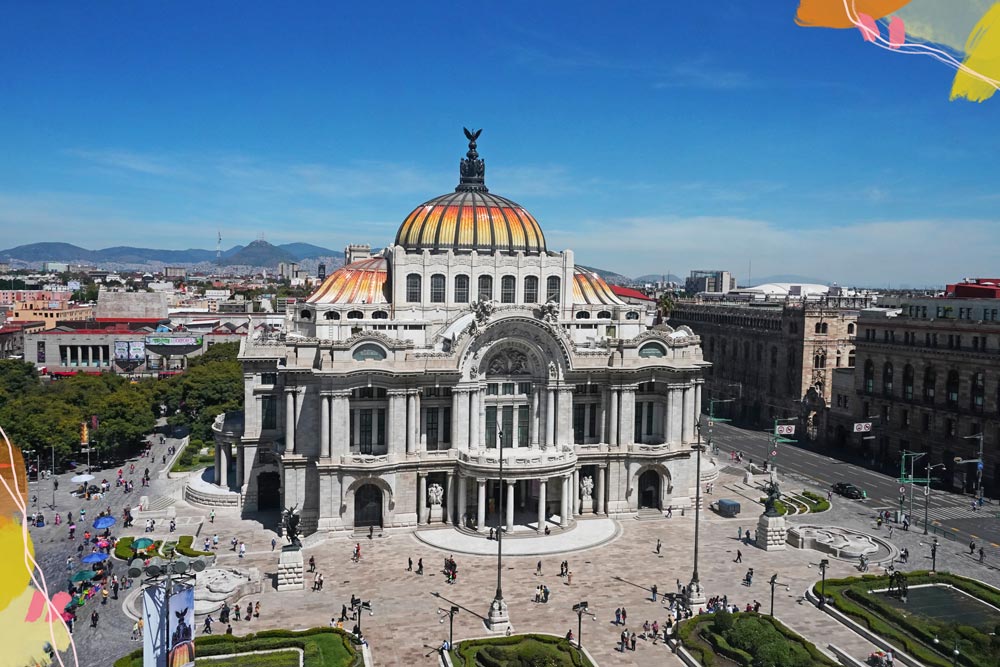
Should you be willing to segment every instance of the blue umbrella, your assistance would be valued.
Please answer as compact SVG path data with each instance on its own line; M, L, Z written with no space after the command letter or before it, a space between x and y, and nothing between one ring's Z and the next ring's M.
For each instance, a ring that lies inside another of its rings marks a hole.
M98 530L102 530L108 528L116 523L116 519L111 516L103 516L97 518L93 523L93 527Z
M81 562L90 564L95 563L102 562L108 559L109 555L104 553L94 552L96 553L91 553L85 556L81 559Z

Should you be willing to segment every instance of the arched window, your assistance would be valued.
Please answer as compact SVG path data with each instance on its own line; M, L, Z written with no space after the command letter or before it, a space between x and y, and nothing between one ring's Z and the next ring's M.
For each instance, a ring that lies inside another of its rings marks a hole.
M546 285L546 302L553 301L557 303L561 301L560 288L560 278L557 276L551 276L547 278Z
M412 303L419 303L421 300L421 277L419 274L411 273L406 277L406 301Z
M372 312L372 319L388 319L388 315L387 311L381 310Z
M946 401L949 406L957 406L958 400L960 379L958 371L953 369L948 372L946 384Z
M923 384L923 396L925 401L933 403L936 395L936 370L932 367L927 367L925 370Z
M904 367L903 382L903 391L904 399L909 400L913 400L914 371L913 367L909 364Z
M576 319L590 319L591 315L589 312L585 311L581 311L576 313Z
M364 315L362 311L356 310L352 310L347 313L347 319L363 319Z
M666 356L666 350L662 345L655 343L648 343L639 349L639 357L644 358L660 358Z
M865 361L864 370L864 389L865 393L873 393L874 389L874 365L871 359Z
M821 323L817 322L815 325L814 329L816 334L820 334L822 331L821 332L822 327Z
M524 280L524 303L538 303L538 277L534 276L527 276Z
M847 327L847 334L850 335L854 335L855 331L855 324L853 323L849 323Z
M492 277L488 275L483 275L478 278L478 301L487 301L493 299L493 284Z
M509 275L501 277L501 303L514 303L516 298L516 280L514 276Z
M302 320L309 320L313 317L312 316L311 312L307 310L304 310L299 313Z
M454 282L454 301L457 303L468 303L469 299L469 276L465 275L456 275Z
M380 361L386 359L387 355L384 349L377 345L370 343L366 343L355 349L352 354L353 359L357 361Z
M340 320L340 314L335 311L327 311L324 315L324 320Z
M433 303L444 303L446 295L446 279L444 275L440 274L435 274L431 276L430 283L430 301Z
M639 318L639 313L635 311L629 311L626 315L626 320L638 320Z
M982 371L973 372L971 384L971 406L973 411L980 412L984 411L985 397L985 375Z
M891 362L886 362L883 364L882 379L882 390L884 395L891 396L893 388L893 366Z
M597 316L600 319L611 319L613 314L609 311L600 311Z
M825 353L819 351L814 357L814 368L820 369L825 368L826 360Z
M856 354L855 350L850 350L848 354L848 368L854 368L856 364Z

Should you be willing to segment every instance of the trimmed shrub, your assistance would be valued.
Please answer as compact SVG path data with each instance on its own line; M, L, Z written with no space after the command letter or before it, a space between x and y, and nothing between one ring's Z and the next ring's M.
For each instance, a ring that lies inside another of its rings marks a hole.
M191 557L214 556L214 552L208 552L197 550L192 547L194 537L190 535L182 535L178 540L176 548L177 553L183 556Z

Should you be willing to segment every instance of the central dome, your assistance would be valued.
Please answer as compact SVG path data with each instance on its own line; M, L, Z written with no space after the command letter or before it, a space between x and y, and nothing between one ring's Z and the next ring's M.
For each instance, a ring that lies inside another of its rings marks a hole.
M464 251L541 253L546 251L544 236L538 223L530 213L517 203L489 192L484 183L485 164L476 151L476 141L481 131L472 132L465 130L469 143L469 151L460 164L460 182L454 192L434 198L415 208L406 218L397 232L395 244L409 251L419 251L424 249Z

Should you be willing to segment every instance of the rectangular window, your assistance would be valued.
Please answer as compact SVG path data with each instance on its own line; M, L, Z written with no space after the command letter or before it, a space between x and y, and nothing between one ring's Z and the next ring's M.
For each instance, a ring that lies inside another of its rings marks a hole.
M359 445L361 454L372 454L373 444L373 413L372 409L359 409L360 422Z
M269 430L277 428L277 397L270 395L266 395L262 397L262 414L261 421L262 429Z
M425 410L426 418L426 440L428 450L437 450L439 432L438 411L436 408L429 408Z
M498 395L499 391L499 387L498 383L488 383L487 388L486 395Z
M487 406L485 415L486 427L485 440L487 448L496 448L497 446L496 436L497 416L497 406Z
M272 386L277 384L277 373L261 373L261 385L268 385Z
M525 447L529 445L529 406L525 405L520 405L518 408L517 446L521 447Z
M443 414L441 428L441 442L447 443L451 444L451 434L452 412L450 406L442 409Z
M387 431L386 426L386 410L382 408L376 410L377 437L375 443L378 447L383 448L386 446L386 435Z
M910 416L908 410L904 409L901 414L901 421L904 427L908 427L910 424Z
M846 394L843 398L844 398L843 403L843 407L846 409L850 408L849 407L849 398Z
M502 395L514 395L515 383L502 383Z
M532 395L532 383L528 382L518 383L518 394L525 395Z
M635 403L634 416L634 440L637 444L642 442L642 411L641 407L643 403Z
M37 362L42 363L46 362L45 355L45 341L38 341L36 349L36 358ZM108 356L105 356L106 361Z
M576 443L584 443L585 413L586 415L586 405L577 403L573 407L573 419L574 441Z
M647 434L652 434L653 432L654 403L648 401L645 405L645 411L646 425L645 429Z
M598 404L592 404L590 408L587 432L588 437L592 438L597 437L597 422Z
M503 447L507 448L512 446L514 433L513 414L513 406L503 406L502 411L502 425Z

